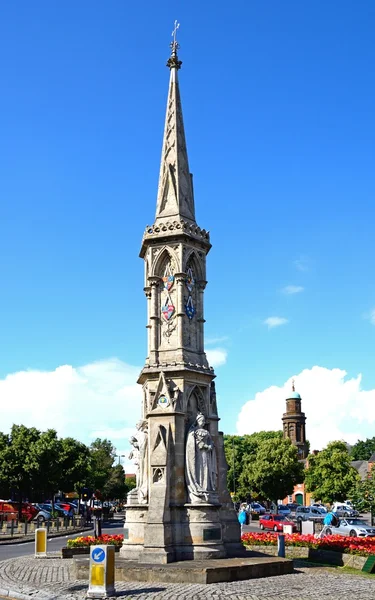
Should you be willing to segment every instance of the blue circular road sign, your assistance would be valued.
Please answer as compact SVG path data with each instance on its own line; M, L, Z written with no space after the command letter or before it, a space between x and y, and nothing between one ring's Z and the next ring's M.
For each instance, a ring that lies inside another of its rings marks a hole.
M99 563L103 562L105 558L105 553L103 549L99 548L94 548L91 555L94 562Z

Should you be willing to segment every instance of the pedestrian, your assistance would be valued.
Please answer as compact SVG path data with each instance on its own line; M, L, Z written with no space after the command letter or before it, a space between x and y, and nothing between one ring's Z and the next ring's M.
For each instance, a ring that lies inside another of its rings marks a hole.
M238 520L240 524L241 528L241 535L243 531L243 526L246 525L247 519L247 514L246 509L243 505L239 512L238 516Z
M318 537L321 538L325 537L326 533L327 530L331 530L332 527L339 527L340 523L339 517L338 516L334 511L329 511L331 512L328 512L323 521L323 528Z

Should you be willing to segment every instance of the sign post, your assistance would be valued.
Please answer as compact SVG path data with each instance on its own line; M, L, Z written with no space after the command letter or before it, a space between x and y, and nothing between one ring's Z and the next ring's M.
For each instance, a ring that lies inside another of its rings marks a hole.
M94 546L90 546L90 561L89 584L89 588L87 594L87 598L106 598L115 593L114 581L115 569L115 547L112 545L96 545Z
M35 557L46 557L47 555L47 529L45 528L37 528L35 531Z
M283 533L279 533L277 537L278 557L286 558L285 557L285 536Z

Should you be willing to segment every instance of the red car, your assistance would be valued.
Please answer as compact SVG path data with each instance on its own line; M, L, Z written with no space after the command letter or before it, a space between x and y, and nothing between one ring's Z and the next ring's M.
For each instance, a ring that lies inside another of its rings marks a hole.
M276 532L283 532L283 525L291 525L293 529L291 530L296 533L297 529L296 524L287 519L283 515L279 514L268 514L260 517L259 521L259 525L262 530L266 529L270 529Z
M19 507L19 503L11 501L8 502L0 501L0 520L4 521L16 519L18 518ZM22 502L22 519L28 521L33 520L39 511L33 506L30 503Z

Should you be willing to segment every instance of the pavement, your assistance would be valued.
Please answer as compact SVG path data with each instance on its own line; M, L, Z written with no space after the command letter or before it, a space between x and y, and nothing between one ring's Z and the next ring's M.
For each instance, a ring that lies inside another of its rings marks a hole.
M295 573L281 576L237 582L206 585L192 584L153 584L122 582L116 584L117 597L141 600L325 600L373 600L375 596L375 579L356 575L351 575L320 567L315 567L297 560ZM22 557L0 562L0 595L17 600L84 600L89 584L71 578L70 571L72 560L59 558L53 555L46 558Z

